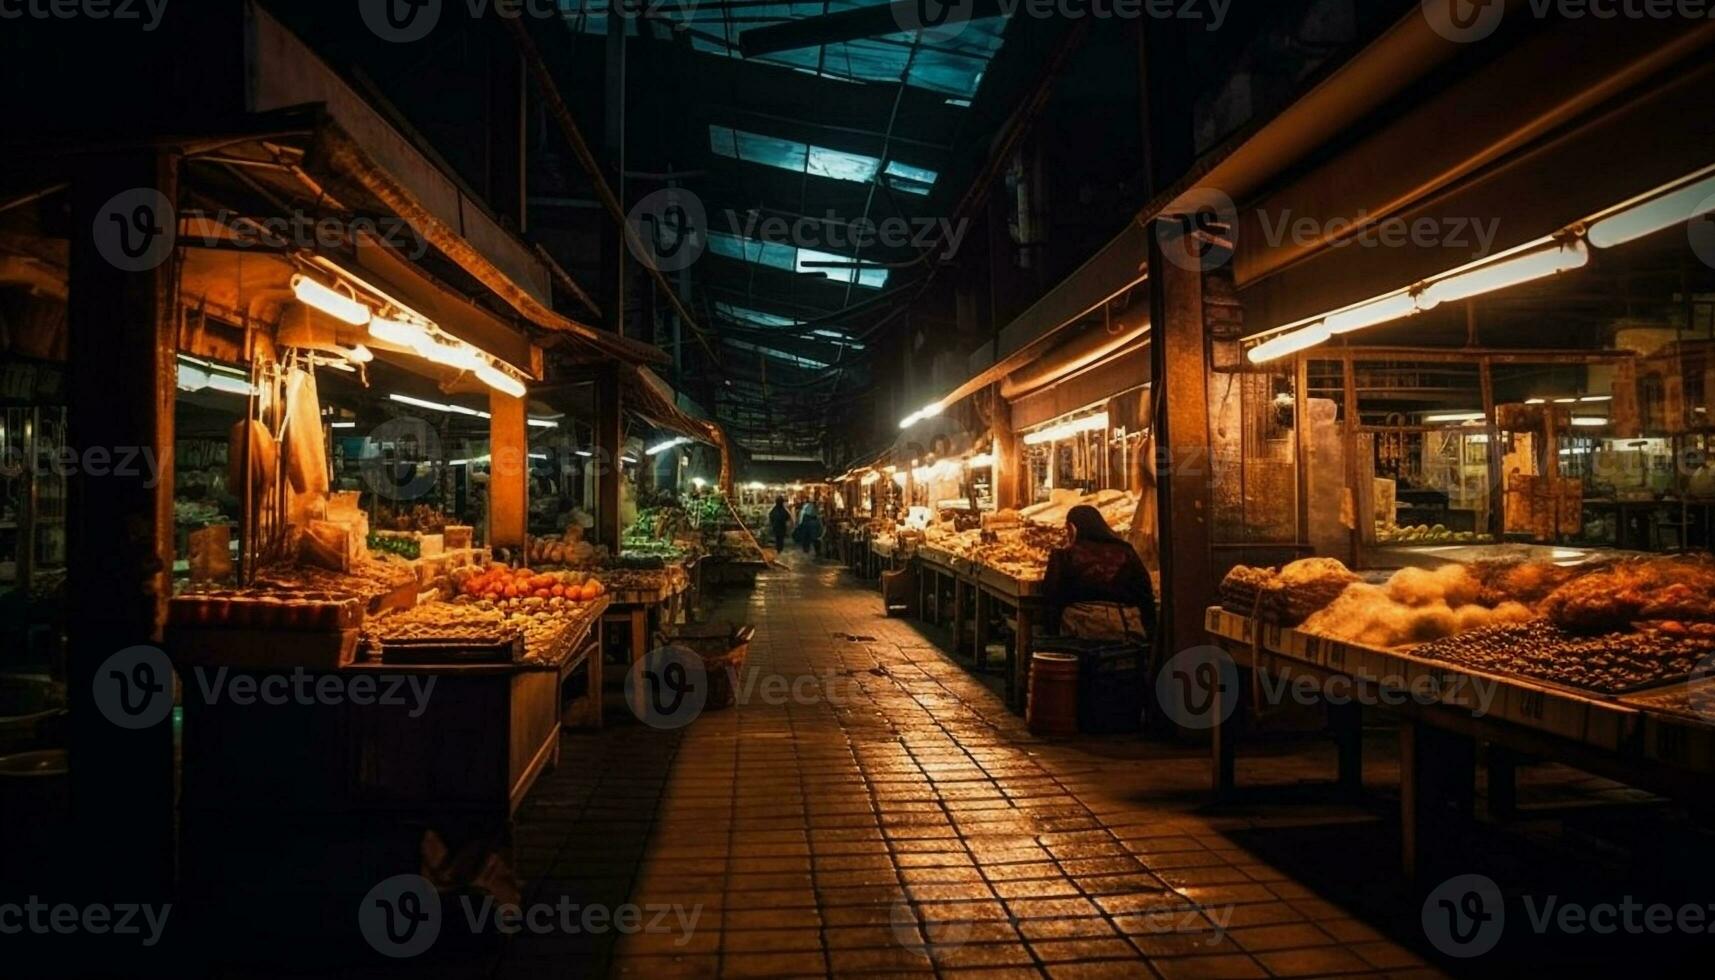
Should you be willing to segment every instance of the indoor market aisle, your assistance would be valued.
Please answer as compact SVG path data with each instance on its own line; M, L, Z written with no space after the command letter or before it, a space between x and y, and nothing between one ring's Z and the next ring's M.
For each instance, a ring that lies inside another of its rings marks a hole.
M1218 827L1244 828L1249 820L1212 821L1190 815L1206 778L1203 754L1188 747L1140 765L1141 739L1037 742L986 687L928 643L911 623L881 617L878 596L839 570L793 554L789 568L762 577L755 592L735 593L718 612L759 626L738 706L706 713L681 731L659 731L627 719L596 735L566 737L562 761L525 807L517 840L521 875L532 880L527 900L641 905L632 934L519 936L506 951L500 975L716 976L791 976L880 972L930 975L977 969L989 976L1140 976L1191 977L1293 976L1420 969L1422 961L1259 860Z

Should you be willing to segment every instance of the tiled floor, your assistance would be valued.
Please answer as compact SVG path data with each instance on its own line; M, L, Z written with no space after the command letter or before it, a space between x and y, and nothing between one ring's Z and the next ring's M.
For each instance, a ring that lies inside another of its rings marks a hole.
M671 733L627 723L593 736L568 736L561 767L544 779L524 811L517 837L520 872L532 881L529 900L641 905L633 930L517 937L505 953L501 975L750 976L891 973L914 975L1252 977L1419 971L1423 961L1249 852L1227 830L1255 826L1249 818L1204 818L1193 812L1206 772L1202 754L1189 746L1139 765L1140 739L1043 742L1032 738L987 687L934 648L907 622L880 617L878 598L834 569L801 561L793 570L767 576L718 612L759 626L740 703ZM1311 807L1297 817L1339 818Z

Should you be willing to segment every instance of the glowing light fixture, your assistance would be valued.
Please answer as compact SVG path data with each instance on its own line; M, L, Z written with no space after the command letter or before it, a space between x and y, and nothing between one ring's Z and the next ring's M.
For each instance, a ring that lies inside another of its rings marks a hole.
M673 438L649 448L645 450L646 455L653 457L679 446L689 444L692 440L686 437L681 436Z
M1650 193L1621 205L1616 211L1591 223L1587 235L1589 243L1598 248L1612 248L1687 222L1715 206L1715 176L1706 176L1701 180L1670 190Z
M337 290L300 274L292 277L290 286L298 300L330 316L350 324L360 326L368 323L372 316L368 306Z
M1441 423L1457 423L1483 421L1487 418L1486 413L1480 412L1459 412L1430 414L1424 417L1424 422L1432 424Z
M1026 435L1022 441L1027 445L1038 445L1061 440L1087 432L1107 429L1109 422L1108 415L1104 412L1074 420Z
M1608 419L1599 417L1575 417L1571 419L1571 425L1579 427L1601 427L1608 425Z
M921 421L941 415L944 411L944 407L938 402L927 406L903 418L898 426L902 429L907 429Z
M1412 316L1419 312L1415 298L1408 291L1366 302L1326 316L1322 323L1331 335L1340 335L1371 326Z
M342 422L334 422L330 423L330 427L334 429L351 429L356 427L357 423L349 421L344 421Z
M527 426L536 428L553 429L558 427L558 423L554 420L535 418L527 418L526 422Z
M486 419L491 417L488 412L468 408L464 406L448 403L440 403L417 398L402 394L394 393L389 395L389 400L425 409Z
M368 322L369 334L379 340L414 350L428 339L426 329L418 323L387 317L376 317Z
M983 469L992 468L995 464L995 459L993 455L984 453L974 456L965 461L965 466L970 469Z
M1589 262L1589 250L1582 241L1576 240L1564 243L1558 242L1496 261L1483 263L1467 270L1453 273L1430 283L1418 297L1418 307L1426 311L1444 303L1455 302L1581 268Z
M1251 349L1246 356L1253 363L1260 364L1311 348L1327 341L1331 335L1325 321L1318 321L1305 327L1278 335Z

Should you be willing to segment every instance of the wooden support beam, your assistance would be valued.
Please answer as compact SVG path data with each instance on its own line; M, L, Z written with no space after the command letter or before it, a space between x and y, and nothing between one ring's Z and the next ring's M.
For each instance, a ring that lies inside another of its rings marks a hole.
M173 473L178 256L170 246L179 159L171 153L140 149L83 159L72 174L69 288L68 448L142 461L99 475L82 467L67 479L67 608L72 827L78 882L88 898L113 897L136 903L169 893L174 869L173 679L160 652L125 662L109 661L129 648L160 643L174 550Z
M491 546L520 549L524 546L527 530L529 468L525 401L496 391L490 391L490 433L489 542Z
M1159 659L1204 643L1203 614L1215 591L1211 543L1211 489L1208 380L1210 367L1204 327L1202 273L1165 258L1160 234L1150 235L1151 321L1155 326L1151 350L1153 379L1165 388L1160 417L1156 419L1159 457L1167 464L1158 475L1158 510L1162 581L1162 628L1154 655Z
M597 382L597 418L595 441L598 475L596 524L597 540L607 545L617 555L621 532L619 513L623 447L622 411L619 378L620 365L613 363L601 367Z
M991 476L993 481L997 509L1004 510L1017 508L1025 503L1022 494L1024 470L1020 442L1013 430L1010 403L1000 396L998 383L990 389L993 393L992 425L994 466Z

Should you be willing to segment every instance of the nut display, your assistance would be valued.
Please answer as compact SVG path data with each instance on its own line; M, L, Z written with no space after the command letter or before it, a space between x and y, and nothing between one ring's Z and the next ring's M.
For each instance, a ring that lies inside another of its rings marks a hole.
M1517 675L1612 696L1665 683L1684 682L1705 658L1715 654L1715 638L1656 628L1592 635L1569 632L1541 618L1524 624L1482 628L1426 644L1414 650L1415 655L1475 669Z

